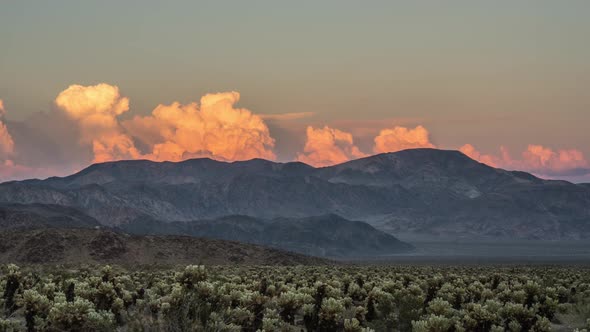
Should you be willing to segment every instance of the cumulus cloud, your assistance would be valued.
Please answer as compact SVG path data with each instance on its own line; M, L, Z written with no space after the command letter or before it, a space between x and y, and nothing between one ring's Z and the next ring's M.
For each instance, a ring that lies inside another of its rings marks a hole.
M129 110L129 99L121 96L118 87L103 83L92 86L70 85L68 88L60 93L55 100L56 104L74 118L79 119L95 126L111 126L114 118L119 115Z
M71 85L57 96L55 104L80 126L80 143L91 146L94 153L94 162L100 162L125 159L136 159L141 157L131 138L123 133L117 117L129 110L129 99L121 96L118 87L102 83L94 86Z
M129 134L148 147L149 151L145 156L147 159L176 161L196 157L209 157L220 160L245 160L255 158L276 159L273 149L275 142L269 133L269 129L261 117L246 109L235 108L235 104L239 101L240 95L237 91L204 95L200 100L200 104L194 103L183 105L177 102L167 105L158 105L150 116L137 116L123 123Z
M374 153L394 152L407 149L420 148L434 148L435 146L430 141L428 130L422 126L418 126L413 129L404 127L397 126L393 128L381 130L378 136L374 140L374 145L373 149Z
M14 150L14 142L4 122L4 118L5 112L3 100L0 99L0 161L5 160L11 155L13 154Z
M317 167L321 167L328 166L344 162L349 160L366 156L354 144L352 135L350 133L324 126L324 128L315 128L308 126L306 132L307 139L303 153L298 154L297 160Z
M543 177L568 176L590 174L590 164L581 151L574 149L566 149L556 150L540 145L528 145L527 149L521 153L521 158L517 159L513 159L506 148L500 147L500 155L482 154L470 144L466 144L460 148L460 151L473 159L494 167L498 167L513 170L523 170L528 171Z

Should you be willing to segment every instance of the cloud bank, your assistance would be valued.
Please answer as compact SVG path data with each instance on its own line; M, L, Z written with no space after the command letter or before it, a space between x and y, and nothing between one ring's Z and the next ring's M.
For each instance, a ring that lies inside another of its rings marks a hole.
M190 158L208 157L220 160L245 160L255 158L276 159L273 151L274 139L270 136L268 128L261 117L247 110L234 107L241 96L236 92L208 94L201 98L200 103L192 103L185 105L175 102L169 105L158 105L150 116L135 116L130 120L120 121L118 117L129 110L129 99L120 95L118 87L106 84L99 84L92 86L72 85L58 95L55 101L56 106L77 124L80 132L79 143L92 149L94 157L92 162L100 162L130 159L148 159L158 161L178 161ZM139 149L136 143L144 148Z
M554 150L545 146L532 144L528 145L527 149L521 153L519 158L513 158L505 147L500 147L500 153L497 155L480 153L472 144L466 144L460 148L460 151L473 159L491 166L512 170L524 170L535 174L539 176L548 178L576 176L590 174L590 164L585 157L582 152L576 149L568 149Z
M4 104L0 99L0 181L30 177L62 176L80 170L91 163L129 159L147 159L157 161L179 161L191 158L206 157L224 161L246 160L256 158L277 160L277 149L293 149L286 161L294 159L318 167L328 166L367 156L355 142L354 132L372 153L384 153L416 148L436 148L428 129L420 125L413 127L393 126L379 130L378 123L371 123L375 130L371 133L365 132L362 137L351 128L337 130L331 123L321 126L307 124L313 112L258 114L244 108L236 107L241 98L239 92L226 92L206 94L197 102L182 104L178 102L157 105L150 114L123 118L130 110L130 102L116 86L104 83L88 86L72 85L60 92L55 99L53 109L33 114L29 119L19 122L7 122ZM458 149L473 159L494 167L531 172L541 177L562 178L575 176L590 177L590 164L581 151L576 149L555 149L531 143L525 151L513 158L505 147L501 146L496 154L481 153L473 144L466 144Z

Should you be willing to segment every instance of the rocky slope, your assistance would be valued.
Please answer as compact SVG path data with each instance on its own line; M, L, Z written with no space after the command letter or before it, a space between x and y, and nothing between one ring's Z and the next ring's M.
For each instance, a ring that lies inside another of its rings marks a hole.
M325 260L260 246L229 241L207 239L182 236L134 236L103 229L46 228L42 229L19 229L0 232L0 263L47 264L76 264L113 263L122 265L155 264L173 265L178 264L205 264L209 265L228 264L271 265L313 265L330 263Z
M41 227L72 227L93 228L101 225L97 220L73 208L65 206L52 204L42 204L35 203L31 204L0 204L0 230L4 230L16 228Z
M97 164L69 177L6 183L0 185L0 202L27 204L35 203L63 205L74 208L106 225L116 226L140 220L156 220L166 222L212 219L233 215L246 215L263 219L286 218L301 218L329 214L337 214L347 219L365 221L382 230L395 234L400 232L474 238L485 237L540 239L577 239L590 238L590 187L561 181L543 180L523 172L511 172L490 167L472 160L460 152L431 149L416 149L372 156L325 168L316 168L300 163L276 163L260 159L231 163L219 162L208 159L195 159L177 163L166 162L160 163L138 160Z

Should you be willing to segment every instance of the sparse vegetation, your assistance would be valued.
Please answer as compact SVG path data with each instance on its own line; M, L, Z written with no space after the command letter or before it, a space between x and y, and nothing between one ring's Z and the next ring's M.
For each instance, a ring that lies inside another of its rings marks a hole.
M537 331L590 329L590 272L587 268L509 267L325 266L272 267L264 266L203 266L193 265L177 268L153 268L134 271L108 266L57 267L4 265L0 269L0 331L60 331L65 330L88 331L195 331L374 331Z

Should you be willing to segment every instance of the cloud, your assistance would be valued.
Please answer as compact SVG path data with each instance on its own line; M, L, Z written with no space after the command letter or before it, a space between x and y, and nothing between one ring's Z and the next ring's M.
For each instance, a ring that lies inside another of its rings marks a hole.
M536 170L547 170L556 173L578 169L585 168L589 166L588 162L581 151L574 149L565 149L556 151L539 145L529 145L527 149L523 154L523 159L526 166L531 169Z
M582 152L576 149L566 149L556 150L540 145L529 144L527 149L521 153L521 159L513 159L506 148L500 147L500 155L483 154L478 151L470 144L466 144L460 148L460 151L473 159L492 166L512 170L522 170L527 171L542 177L576 176L590 174L590 164L586 159Z
M391 129L384 129L380 131L379 135L375 137L373 151L377 153L394 152L407 149L420 148L434 148L435 146L430 142L428 130L422 126L418 126L413 129L409 129L405 127L397 126Z
M115 117L129 110L129 99L121 96L118 87L103 83L92 86L71 85L57 96L55 103L73 117L91 123L96 126L110 126Z
M54 101L57 106L79 125L80 133L80 143L91 146L94 153L94 162L100 162L125 159L136 159L141 157L131 138L122 132L122 128L119 124L117 117L129 110L129 99L121 96L118 87L102 83L92 86L72 85L60 93Z
M55 173L52 169L48 168L43 169L34 167L25 166L14 160L19 157L15 148L15 142L4 120L5 112L4 104L2 100L0 100L0 182L16 179L24 179L32 176L45 177Z
M286 121L297 120L314 116L316 114L313 112L292 112L292 113L270 114L260 114L260 117L265 120Z
M428 119L420 117L389 117L391 118L367 119L335 119L330 122L332 126L340 128L351 133L356 138L370 138L372 146L374 144L373 140L375 136L379 134L380 131L384 129L384 123L394 123L400 126L413 126L422 123Z
M14 142L12 137L9 132L4 120L5 111L3 102L0 98L0 161L5 160L11 155L13 154L14 150Z
M60 172L60 170L54 168L46 167L32 167L16 163L12 160L6 160L4 161L0 161L0 183L5 181L16 180L28 179L33 178L46 178L52 176L54 176ZM68 172L68 174L72 172Z
M500 167L501 161L498 157L492 155L480 153L472 144L466 144L459 148L462 153L475 160L493 167Z
M148 148L146 158L154 160L168 160L175 161L198 157L209 157L220 160L245 160L255 158L276 159L273 149L275 142L261 116L255 114L248 110L234 107L241 97L237 91L204 95L200 100L200 104L192 103L185 105L175 102L169 105L160 105L156 107L150 116L138 116L122 123L128 133Z
M360 158L366 156L354 144L352 136L350 133L331 128L327 126L323 128L315 128L308 126L306 131L307 139L303 153L298 154L297 160L317 167L321 167L328 166L344 162L353 159Z
M0 99L0 180L68 174L86 167L89 163L125 159L149 159L159 161L178 161L190 158L205 157L227 161L261 158L275 160L278 152L281 160L299 160L315 166L327 166L366 156L358 147L378 153L391 152L413 148L435 147L426 128L420 125L413 128L409 125L420 123L419 119L402 119L396 123L408 127L381 128L382 121L372 120L356 121L336 119L329 126L315 127L308 118L314 116L314 112L301 112L277 114L258 114L236 106L240 99L239 92L225 92L204 95L199 102L183 104L177 102L158 105L150 115L120 120L121 116L129 112L129 99L122 95L117 86L103 83L91 86L72 85L57 95L54 109L35 113L22 122L6 120L4 104ZM513 159L504 146L496 153L482 153L469 143L459 148L462 152L474 159L492 166L513 170L525 170L542 177L553 178L587 179L590 174L590 164L581 151L576 149L557 149L531 144Z
M275 142L262 118L248 110L235 107L241 96L236 92L209 94L202 97L200 103L160 105L148 116L138 116L123 122L119 117L129 111L129 99L121 95L118 87L102 83L92 86L72 85L58 94L54 102L56 107L52 111L35 113L24 121L5 123L0 114L0 180L21 179L27 177L40 177L69 174L86 166L90 163L126 159L144 159L177 161L195 157L206 157L230 161L257 158L276 159L273 149ZM0 112L5 113L2 106Z

